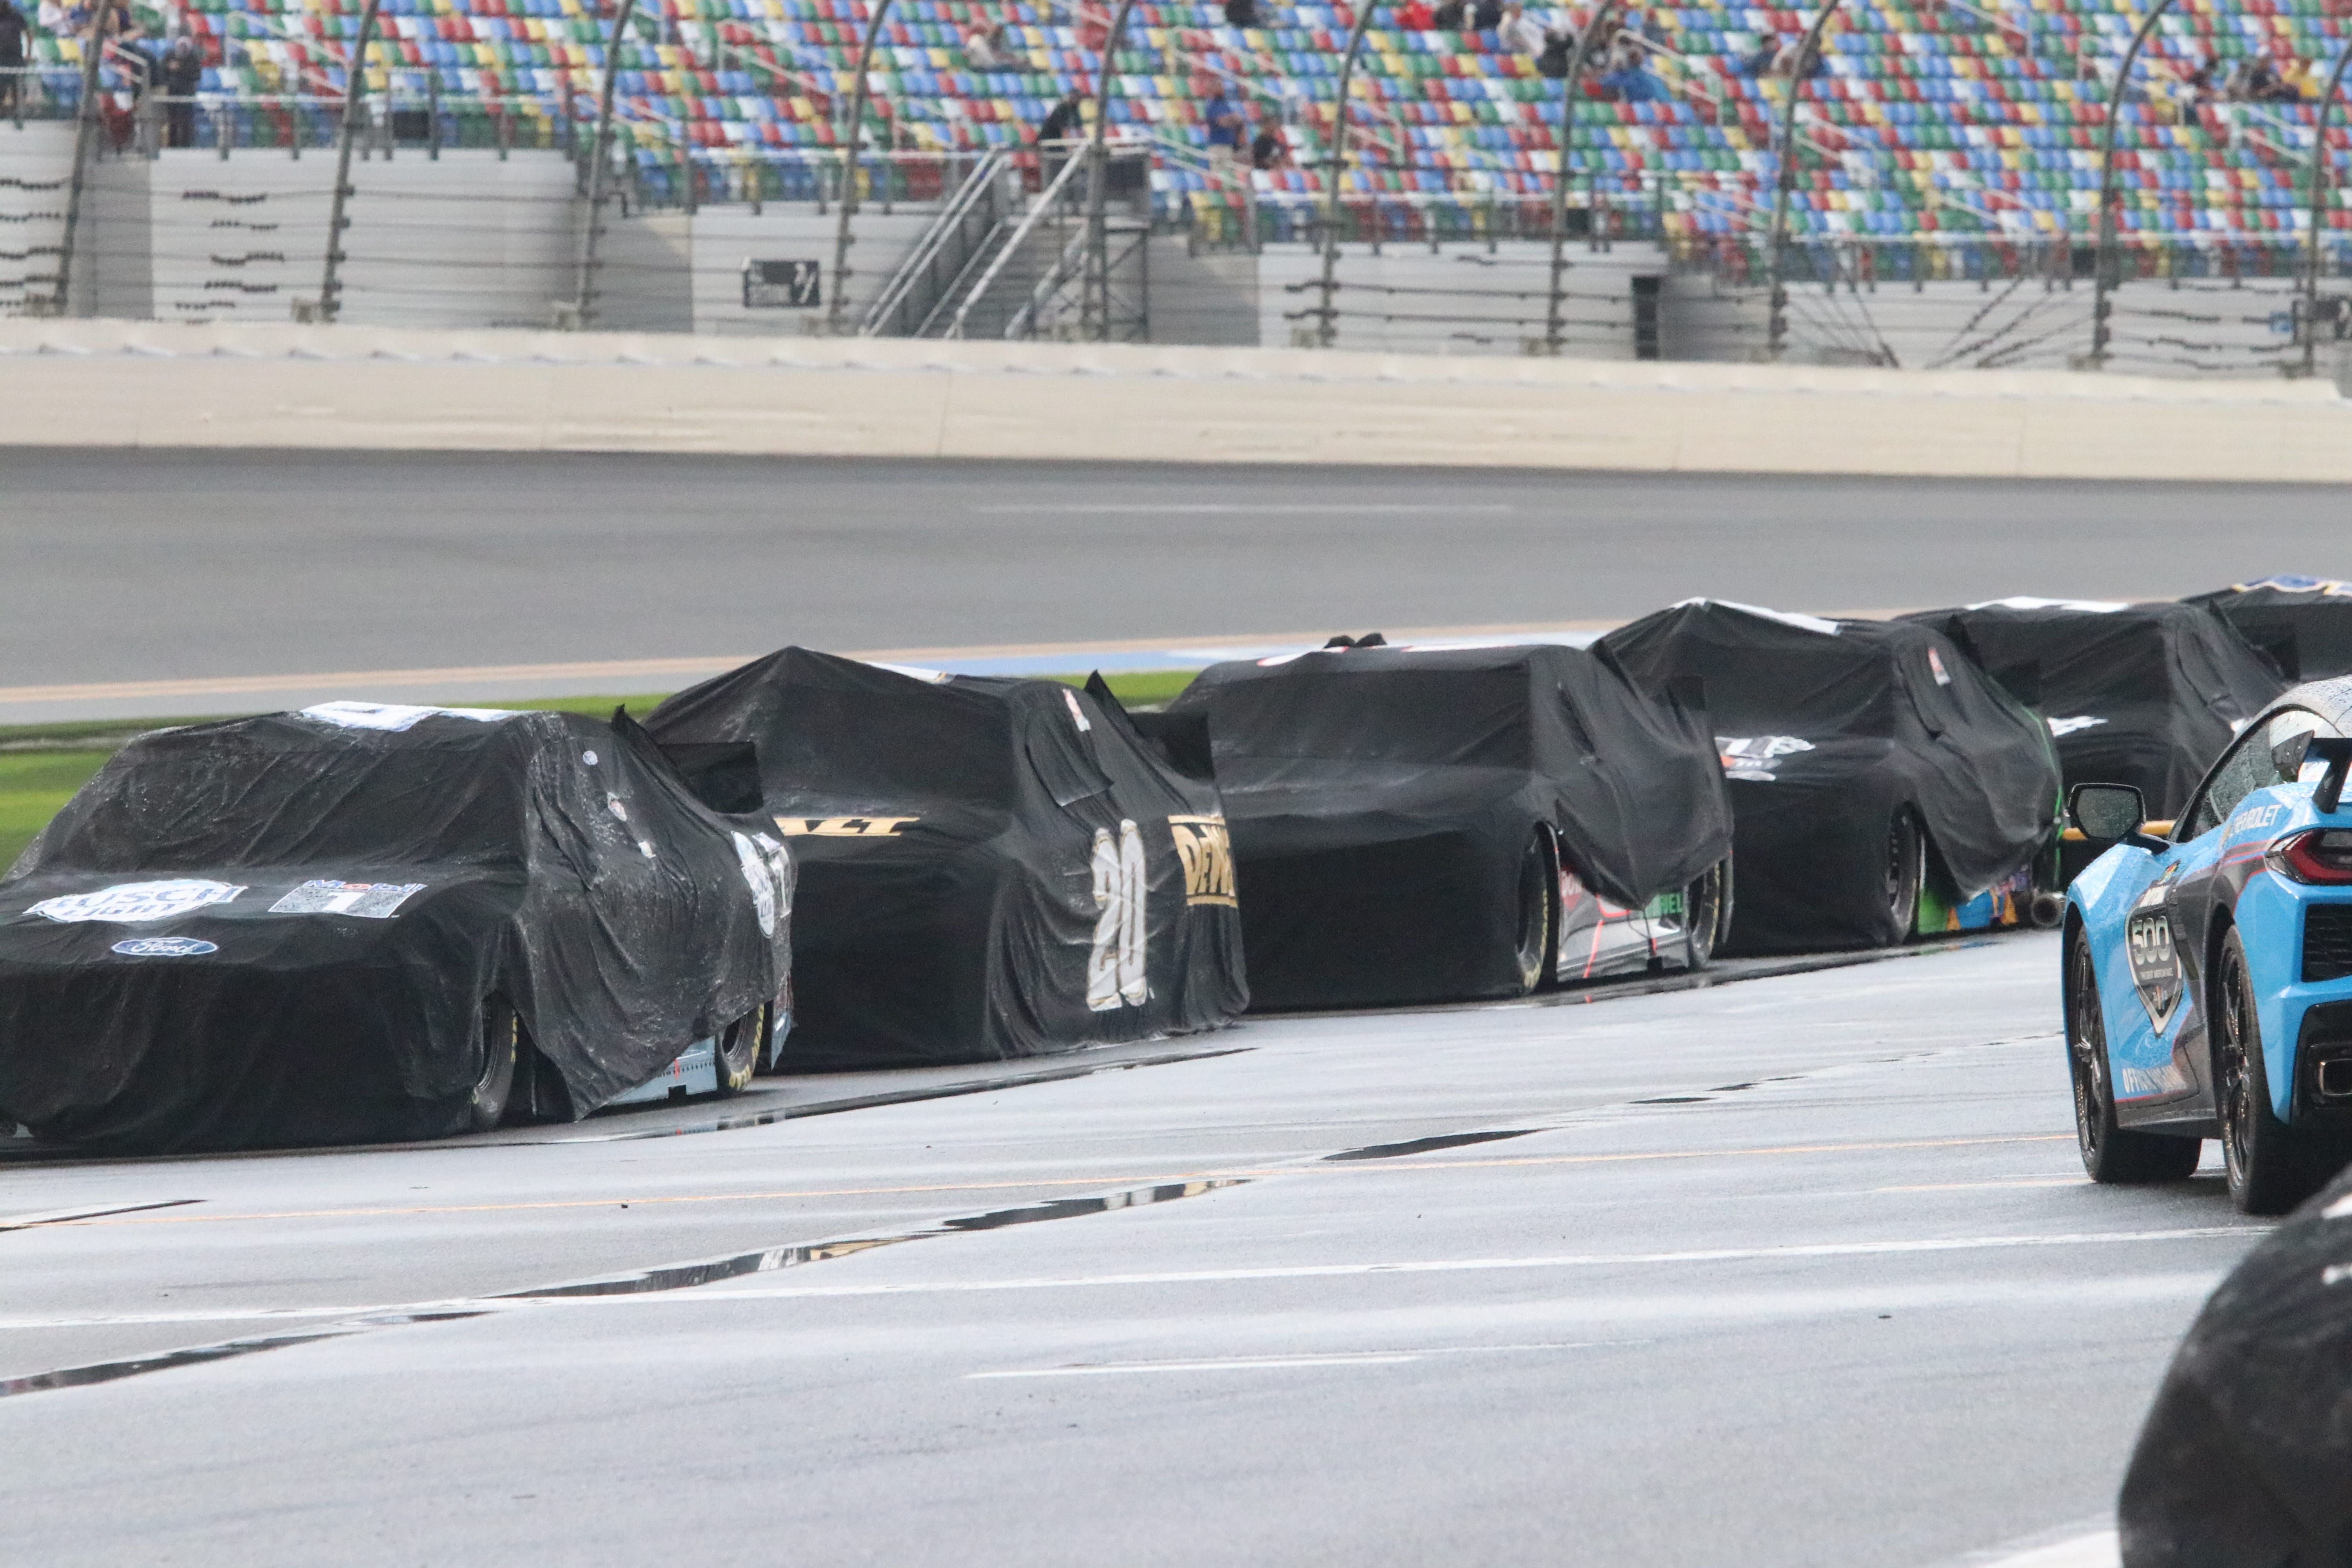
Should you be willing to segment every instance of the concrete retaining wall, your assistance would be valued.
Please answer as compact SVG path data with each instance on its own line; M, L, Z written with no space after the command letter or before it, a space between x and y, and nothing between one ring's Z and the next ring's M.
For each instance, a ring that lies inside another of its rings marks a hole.
M2044 372L1925 373L1813 367L1453 358L1285 350L646 335L19 320L0 321L0 442L16 445L549 450L1502 466L1600 469L2274 480L2352 480L2352 410L2327 382L2181 380Z

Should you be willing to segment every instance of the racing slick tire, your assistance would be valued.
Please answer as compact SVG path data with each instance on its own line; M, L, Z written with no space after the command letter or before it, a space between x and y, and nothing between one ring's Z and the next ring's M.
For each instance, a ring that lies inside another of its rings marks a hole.
M772 1014L772 1004L765 1004L719 1031L713 1043L713 1065L720 1097L737 1094L749 1086L759 1068Z
M1559 880L1558 862L1549 836L1539 827L1531 836L1518 865L1516 881L1515 947L1513 956L1518 977L1517 994L1527 995L1543 987L1554 978L1553 930L1556 923L1553 909Z
M496 998L485 1003L482 1012L483 1068L469 1093L467 1108L467 1126L473 1131L488 1131L499 1126L506 1115L517 1076L520 1031L518 1015L511 1005Z
M2325 1183L2326 1172L2315 1172L2312 1150L2273 1110L2256 1009L2244 950L2234 927L2225 934L2209 997L2209 1026L2213 1041L2215 1096L2230 1194L2239 1210L2252 1215L2272 1215L2287 1214Z
M2079 1149L2086 1173L2095 1184L2146 1184L2185 1180L2195 1172L2202 1154L2202 1139L2123 1131L2117 1124L2107 1060L2104 1019L2088 933L2078 925L2068 941L2065 965L2068 1054Z
M1696 970L1708 966L1717 944L1728 931L1731 899L1732 861L1728 856L1713 865L1684 889L1685 961L1688 969Z
M1927 841L1916 815L1907 805L1899 809L1890 820L1886 847L1887 905L1894 934L1885 945L1902 945L1915 934L1927 870Z

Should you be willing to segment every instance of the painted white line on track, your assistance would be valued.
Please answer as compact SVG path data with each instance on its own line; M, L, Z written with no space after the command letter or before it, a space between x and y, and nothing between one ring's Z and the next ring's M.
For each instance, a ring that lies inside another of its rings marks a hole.
M200 1310L58 1317L0 1317L0 1331L27 1331L207 1322L267 1321L433 1310L497 1311L559 1306L642 1305L666 1302L842 1298L1085 1289L1503 1271L1669 1267L1677 1265L1931 1255L1971 1251L2163 1243L2233 1237L2253 1239L2268 1227L2242 1225L2130 1232L2100 1232L1808 1245L1633 1254L1595 1254L1379 1262L830 1286L741 1287L717 1283L673 1289L599 1295L440 1299L427 1301L291 1308L221 1308ZM2182 1289L2210 1287L2201 1273Z
M2120 1568L2121 1561L2118 1531L2102 1531L2034 1548L2015 1554L1986 1561L1982 1568Z

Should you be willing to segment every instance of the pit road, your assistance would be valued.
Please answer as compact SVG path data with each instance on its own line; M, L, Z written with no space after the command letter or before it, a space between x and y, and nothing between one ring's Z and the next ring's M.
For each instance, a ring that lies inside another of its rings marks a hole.
M2171 1188L2095 1189L2080 1173L2057 1028L2055 937L2021 933L1857 965L1664 994L1259 1021L1181 1046L1228 1054L728 1131L611 1141L678 1113L403 1150L14 1167L0 1214L0 1506L16 1555L44 1563L1204 1563L1935 1564L2103 1524L2148 1396L2196 1306L2263 1228L2233 1215L2214 1171ZM137 1364L204 1345L238 1352L142 1372Z

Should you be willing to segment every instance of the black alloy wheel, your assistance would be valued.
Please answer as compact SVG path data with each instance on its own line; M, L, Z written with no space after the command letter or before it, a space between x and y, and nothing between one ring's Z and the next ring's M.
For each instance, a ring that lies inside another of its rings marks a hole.
M2088 933L2078 926L2069 940L2065 961L2068 1052L2078 1142L2084 1170L2095 1183L2138 1184L2184 1180L2194 1173L2202 1153L2202 1139L2127 1131L2118 1126L2112 1092L2102 1005Z
M1728 857L1711 866L1685 888L1683 894L1683 915L1686 966L1694 970L1706 967L1711 961L1715 949L1727 928L1731 887L1731 863Z
M1540 828L1531 836L1519 864L1517 879L1514 958L1518 976L1517 994L1533 993L1551 979L1553 910L1558 886L1556 865L1548 836Z
M514 1085L520 1051L520 1019L511 1005L495 997L486 1002L481 1011L483 1054L481 1071L468 1096L467 1124L473 1131L485 1131L497 1128L504 1118Z
M2249 1215L2270 1215L2287 1214L2323 1183L2313 1178L2294 1131L2273 1113L2250 974L2240 936L2233 928L2225 936L2208 997L2209 1028L2212 1039L2216 1110L2221 1126L2229 1190L2237 1208Z
M1887 907L1895 934L1885 945L1900 945L1914 936L1926 870L1926 841L1916 816L1908 806L1899 809L1889 825L1885 856Z
M720 1095L733 1095L747 1088L757 1071L769 1030L772 1006L764 1004L720 1031L714 1041L714 1068Z

